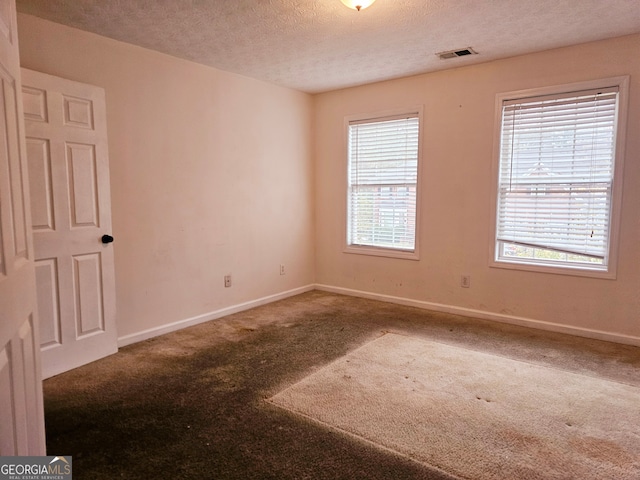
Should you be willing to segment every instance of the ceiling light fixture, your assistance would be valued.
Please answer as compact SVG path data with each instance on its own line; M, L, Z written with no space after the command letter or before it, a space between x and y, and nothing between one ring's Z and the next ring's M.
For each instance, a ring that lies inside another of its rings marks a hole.
M373 4L375 0L341 0L344 5L355 10L359 11L368 7L372 4Z

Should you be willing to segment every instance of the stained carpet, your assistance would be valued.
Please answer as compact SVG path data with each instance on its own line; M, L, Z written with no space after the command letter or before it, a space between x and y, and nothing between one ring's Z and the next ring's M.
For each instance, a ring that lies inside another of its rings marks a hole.
M517 360L408 336L388 333L362 346L272 397L270 401L276 405L405 456L413 460L465 479L482 480L521 479L606 479L627 480L640 479L640 389L628 384Z
M452 477L436 468L391 451L265 401L285 389L389 332L572 372L583 376L602 378L640 388L640 348L568 336L317 291L307 293L121 348L119 353L44 381L47 454L73 456L74 480L153 479L188 480L203 479L234 480L444 480ZM584 446L597 459L609 450L595 444ZM540 478L545 478L547 458L536 464ZM465 425L459 425L464 441L473 441ZM488 410L497 406L495 402L475 401ZM581 448L568 446L566 450L579 452ZM455 426L450 422L442 425L445 430ZM417 426L426 417L415 418ZM504 480L519 480L505 474ZM481 398L492 398L481 391Z

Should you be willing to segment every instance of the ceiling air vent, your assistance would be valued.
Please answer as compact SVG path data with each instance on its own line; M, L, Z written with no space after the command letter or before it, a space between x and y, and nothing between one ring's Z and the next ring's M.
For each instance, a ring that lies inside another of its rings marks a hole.
M447 59L465 56L470 55L475 55L479 53L475 51L471 47L467 47L469 48L453 50L441 52L436 54L440 59Z

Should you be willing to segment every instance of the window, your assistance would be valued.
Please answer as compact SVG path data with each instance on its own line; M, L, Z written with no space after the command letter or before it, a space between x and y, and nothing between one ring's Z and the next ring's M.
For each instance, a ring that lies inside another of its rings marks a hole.
M626 96L626 78L620 78L542 91L499 96L500 120L494 262L540 267L612 273L615 235L621 192L622 155L621 96Z
M347 252L410 258L417 258L416 228L420 117L420 110L409 113L383 116L375 118L352 118L347 120L348 138L348 187Z

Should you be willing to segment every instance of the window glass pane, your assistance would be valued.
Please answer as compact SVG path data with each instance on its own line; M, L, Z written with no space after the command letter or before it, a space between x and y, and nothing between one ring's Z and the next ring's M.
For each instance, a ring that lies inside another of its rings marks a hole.
M348 244L353 245L377 247L408 251L415 251L416 209L419 121L417 114L404 116L349 123L349 141L348 150L349 162L348 185Z
M532 260L530 261L543 260L553 262L582 264L603 265L603 259L599 258L571 254L540 248L536 248L503 242L501 248L501 257L516 260Z
M497 220L496 231L498 260L533 262L540 264L580 265L600 269L606 266L609 248L612 191L614 174L618 87L514 100L503 101L499 166Z

